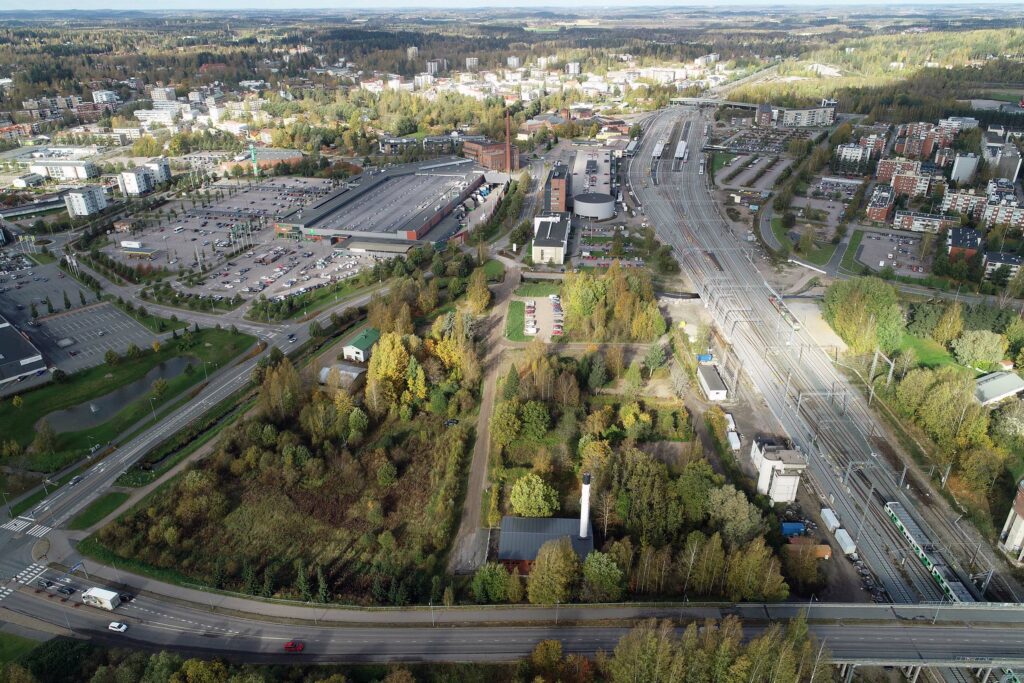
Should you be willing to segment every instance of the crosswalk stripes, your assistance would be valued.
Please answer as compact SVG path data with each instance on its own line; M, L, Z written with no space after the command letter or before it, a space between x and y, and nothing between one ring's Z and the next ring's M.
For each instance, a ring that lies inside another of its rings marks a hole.
M41 538L47 534L52 528L45 525L37 524L28 531L28 535Z
M15 532L19 532L31 525L34 524L34 521L20 517L13 519L2 525L0 525L0 528L6 529Z
M14 589L5 586L0 588L0 602L14 592Z
M20 584L25 585L33 581L46 572L47 568L46 566L34 563L16 575L15 579Z

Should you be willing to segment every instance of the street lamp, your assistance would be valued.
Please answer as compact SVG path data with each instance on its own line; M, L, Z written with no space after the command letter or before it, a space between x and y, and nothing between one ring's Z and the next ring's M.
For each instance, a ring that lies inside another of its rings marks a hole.
M8 492L4 491L5 492L0 492L3 496L4 502L5 507L7 508L7 512L8 516L12 516L11 515L10 507L7 495L8 497Z
M154 397L150 397L149 399L151 406L151 410L154 423L155 421L156 423L155 408L154 401L155 401Z

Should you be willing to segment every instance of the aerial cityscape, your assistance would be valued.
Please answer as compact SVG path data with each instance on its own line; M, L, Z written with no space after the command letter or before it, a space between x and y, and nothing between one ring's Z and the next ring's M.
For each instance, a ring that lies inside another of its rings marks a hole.
M0 683L351 682L1021 683L1024 661L1024 6L1011 3L649 5L617 0L600 7L507 2L476 6L213 0L150 5L63 0L48 8L0 8Z

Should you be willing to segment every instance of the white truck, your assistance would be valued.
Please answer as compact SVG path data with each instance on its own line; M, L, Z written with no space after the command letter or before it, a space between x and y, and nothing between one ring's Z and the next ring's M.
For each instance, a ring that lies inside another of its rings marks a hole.
M836 539L845 555L854 561L858 559L857 549L853 540L844 528L838 528L835 532Z
M837 516L830 508L821 508L821 517L824 524L830 533L834 533L841 525Z
M110 611L112 611L121 604L120 595L116 592L99 588L90 588L82 593L82 603Z
M71 338L66 337L57 341L57 346L60 348L66 348L71 346L75 344L75 340Z

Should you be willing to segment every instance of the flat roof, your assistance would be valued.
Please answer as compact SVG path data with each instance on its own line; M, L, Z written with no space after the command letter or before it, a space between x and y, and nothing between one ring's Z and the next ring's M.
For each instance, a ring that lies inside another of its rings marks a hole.
M1017 394L1024 390L1024 379L1015 373L1009 372L996 372L984 376L976 380L975 396L982 405L993 403Z
M717 366L711 365L698 365L698 371L703 378L709 390L714 391L727 391L727 388L718 371Z
M412 241L392 239L393 240L378 240L359 238L350 238L337 246L339 248L359 252L381 252L399 254L406 254L416 243Z
M536 217L534 224L535 231L534 246L547 247L566 247L570 225L569 213L555 212Z
M282 217L276 224L305 231L315 235L348 235L371 234L388 239L403 239L406 231L418 230L443 206L455 199L472 184L483 178L483 172L477 169L471 160L455 157L445 157L424 162L392 166L374 173L365 173L311 206L298 209Z
M579 536L580 518L526 518L506 516L502 518L499 539L498 559L509 561L534 561L540 549L546 542L564 537L569 539L576 554L583 560L593 549L593 533L582 539Z
M0 316L0 382L4 382L47 368L40 352L26 335L10 324L7 320Z
M588 148L577 150L573 165L572 174L572 193L574 197L580 195L594 193L611 194L611 150L604 148Z

